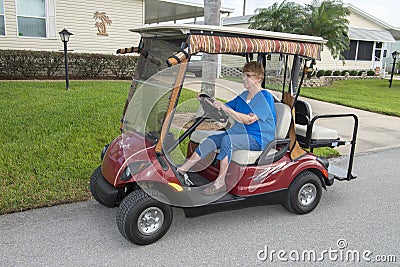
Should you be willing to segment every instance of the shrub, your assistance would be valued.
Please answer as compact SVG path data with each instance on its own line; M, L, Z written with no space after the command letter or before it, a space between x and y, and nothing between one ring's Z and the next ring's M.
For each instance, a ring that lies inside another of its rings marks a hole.
M350 76L357 76L358 72L357 70L351 70L349 73Z
M58 71L59 67L63 65L63 57L62 53L57 52L35 51L13 50L0 50L0 79L17 79L32 78L36 79L41 78L50 78L54 73Z
M318 70L316 74L316 78L317 76L318 78L325 75L325 71L323 70Z
M340 76L341 75L341 71L337 70L333 72L333 76Z
M331 76L332 74L332 70L326 70L325 72L325 76Z
M62 52L37 51L21 50L0 50L0 79L57 79L64 78L64 56ZM97 54L79 53L69 53L69 69L70 77L77 79L111 78L126 79L132 77L137 57L131 56Z
M346 72L350 72L347 70L342 70L341 72L341 76L345 76Z
M358 71L358 74L356 75L361 76L364 71L362 70Z
M374 76L375 75L375 71L371 70L370 70L368 71L367 72L367 76Z

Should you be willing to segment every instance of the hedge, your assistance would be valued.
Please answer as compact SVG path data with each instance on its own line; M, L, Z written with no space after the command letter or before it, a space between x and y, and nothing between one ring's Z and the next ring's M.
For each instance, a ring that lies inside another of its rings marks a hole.
M21 50L0 50L0 79L63 79L65 75L64 53L60 52ZM137 56L108 55L104 54L75 53L68 53L68 59L69 75L71 79L131 79L137 60Z
M323 70L318 70L317 75L316 73L316 77L318 77L318 78L325 75L325 71Z
M358 72L357 70L351 70L350 72L349 70L349 75L352 76L357 76Z

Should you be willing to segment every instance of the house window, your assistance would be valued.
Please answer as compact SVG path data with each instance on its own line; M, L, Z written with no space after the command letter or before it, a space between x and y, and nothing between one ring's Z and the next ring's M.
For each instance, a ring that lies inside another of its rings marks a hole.
M372 59L374 42L370 41L359 41L351 40L350 42L350 46L349 50L342 52L342 54L346 60L352 60L371 61Z
M380 61L381 59L383 43L381 42L376 42L375 45L375 50L374 54L375 58L375 61Z
M342 52L342 54L346 60L355 60L356 58L357 46L358 42L353 40L351 40L349 50Z
M0 0L0 37L1 35L4 36L5 34L5 21L4 4L4 0Z
M17 10L18 32L18 36L39 37L46 37L47 35L46 26L47 22L46 11L46 0L17 0L16 3Z
M373 48L374 42L366 41L359 41L358 51L357 56L357 60L371 61L372 60Z

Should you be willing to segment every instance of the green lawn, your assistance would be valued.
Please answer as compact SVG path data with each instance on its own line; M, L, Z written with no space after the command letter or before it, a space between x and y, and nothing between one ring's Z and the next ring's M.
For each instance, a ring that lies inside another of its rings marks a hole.
M394 80L392 84L392 88L389 88L389 84L388 80L382 79L361 79L357 80L343 80L334 82L332 86L316 88L301 88L301 95L307 97L338 104L388 115L396 116L400 116L400 80Z
M92 172L100 163L99 155L103 146L119 134L119 123L130 83L126 82L83 82L71 81L71 90L65 91L65 82L0 82L0 121L2 128L0 135L2 147L0 155L0 214L35 207L87 199L90 197L88 189L89 178Z

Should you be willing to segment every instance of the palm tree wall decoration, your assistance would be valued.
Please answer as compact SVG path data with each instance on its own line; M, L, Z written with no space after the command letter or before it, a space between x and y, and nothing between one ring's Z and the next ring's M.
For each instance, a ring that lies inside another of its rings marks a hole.
M96 11L94 14L93 18L95 19L95 26L98 30L97 36L98 35L108 36L107 30L106 29L106 25L111 25L112 21L110 19L106 14L106 12L100 12Z

